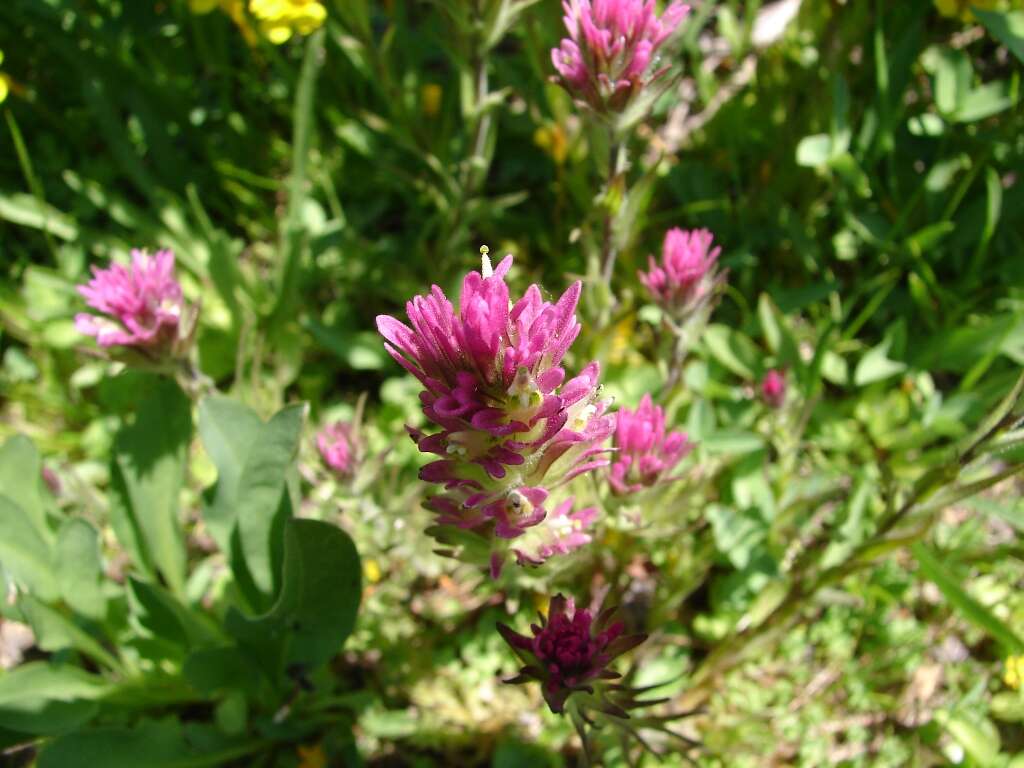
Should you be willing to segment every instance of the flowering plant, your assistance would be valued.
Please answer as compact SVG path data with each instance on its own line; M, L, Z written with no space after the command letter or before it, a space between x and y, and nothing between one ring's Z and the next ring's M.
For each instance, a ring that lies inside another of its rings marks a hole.
M660 16L656 13L655 0L564 0L564 23L569 36L551 51L552 62L558 74L558 80L572 95L599 114L624 112L646 92L649 101L653 93L650 87L668 72L669 66L661 66L658 51L676 30L689 11L689 6L679 2L671 2Z
M168 361L182 354L194 329L194 314L189 314L183 300L182 291L174 272L174 256L171 251L161 250L151 256L144 250L132 250L130 265L114 264L106 269L92 268L93 277L88 283L78 287L78 291L99 314L79 313L75 319L76 328L83 334L93 336L101 347L127 350L153 362Z
M454 542L453 535L468 546L453 552L476 560L483 553L495 578L509 552L519 564L540 564L550 556L567 552L590 541L586 530L597 514L592 508L573 512L571 497L549 512L549 496L575 477L608 464L603 444L615 427L598 387L599 366L592 362L568 382L562 360L581 329L574 314L581 287L577 281L553 304L542 300L539 286L533 284L518 301L511 303L505 278L513 262L508 256L493 269L484 248L480 272L469 272L464 279L458 312L437 285L428 296L417 296L406 305L411 327L390 316L378 316L377 325L390 355L424 385L420 397L424 416L439 429L431 435L415 428L408 431L420 450L440 457L423 467L419 477L444 488L426 502L437 518L432 533L444 543ZM457 535L469 531L474 539Z
M649 394L645 394L636 410L621 408L616 414L616 427L614 439L615 459L609 470L609 483L614 493L620 495L634 493L669 478L665 477L693 447L684 432L678 431L667 432L665 415L662 408L654 404Z
M540 615L540 623L531 625L532 637L521 635L504 624L497 625L501 635L524 664L518 675L507 682L524 683L533 680L540 682L543 696L552 712L563 713L567 698L576 693L586 693L599 700L606 696L606 683L621 676L608 667L616 658L642 643L647 638L644 634L624 635L624 624L614 620L615 609L606 609L595 618L589 610L576 608L574 599L559 594L551 599L548 616Z

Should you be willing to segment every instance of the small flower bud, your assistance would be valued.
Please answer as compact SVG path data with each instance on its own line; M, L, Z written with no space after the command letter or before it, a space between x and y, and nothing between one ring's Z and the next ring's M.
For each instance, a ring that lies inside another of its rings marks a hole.
M784 374L777 370L772 369L767 372L761 383L760 389L763 400L771 407L776 409L782 407L785 401L787 388L786 380Z
M336 473L339 477L347 479L354 476L360 462L362 451L362 447L353 425L342 421L338 421L325 427L317 436L317 445L325 464Z

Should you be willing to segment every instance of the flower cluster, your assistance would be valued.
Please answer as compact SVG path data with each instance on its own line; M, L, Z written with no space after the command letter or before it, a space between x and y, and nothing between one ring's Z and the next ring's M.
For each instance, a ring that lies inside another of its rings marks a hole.
M327 15L324 5L318 0L248 0L248 11L258 24L259 33L274 44L284 44L295 34L308 35L323 25ZM255 45L258 39L245 10L246 0L189 0L190 11L197 14L205 14L219 8L232 19L241 31L250 45Z
M624 624L613 621L615 609L605 610L595 619L589 610L576 610L574 600L560 594L551 599L547 618L540 616L540 624L531 625L532 637L523 636L500 622L497 627L501 635L524 664L518 676L506 682L513 683L540 682L543 696L552 712L561 713L569 696L580 691L599 696L601 684L621 676L607 668L613 660L643 642L647 635L624 635Z
M346 479L353 477L359 465L362 452L362 445L355 426L349 422L339 421L328 425L321 430L317 437L317 445L324 463L340 477Z
M656 303L672 317L678 320L692 315L712 299L720 279L716 273L716 264L721 248L712 246L713 234L705 229L688 231L672 228L666 232L663 243L661 263L656 262L653 256L649 256L649 269L647 273L640 271L637 275Z
M551 52L553 64L559 75L559 81L570 93L599 113L623 112L639 93L665 74L669 67L658 67L658 49L675 31L690 10L687 5L671 1L659 18L654 0L563 0L564 22L569 35Z
M594 510L572 511L571 497L549 511L550 493L576 476L608 464L603 445L614 429L614 418L605 413L608 404L599 397L598 364L592 362L568 382L561 361L581 329L574 314L582 287L577 281L553 304L543 300L539 287L533 284L517 302L511 303L505 277L513 262L508 256L493 270L483 247L482 270L465 275L458 312L439 287L406 303L411 327L389 316L378 316L377 325L390 355L422 383L421 401L424 414L440 430L432 434L408 430L421 451L440 457L422 468L419 477L444 489L426 502L438 525L430 532L444 543L461 543L460 556L477 561L470 539L496 577L508 552L521 564L538 564L553 555L568 552L590 540L586 530L597 514Z
M634 493L666 479L666 476L693 447L684 432L678 431L667 432L665 415L661 407L653 404L650 395L645 394L636 410L622 408L616 414L616 428L613 445L616 450L614 462L609 470L609 480L613 493L621 495Z
M281 44L287 41L295 34L307 36L324 24L326 17L326 8L316 0L249 0L249 10L256 19L261 33L272 43Z
M142 353L148 358L157 360L173 356L178 350L182 329L183 301L181 288L174 275L175 260L172 251L162 250L151 256L145 251L133 250L130 265L114 264L107 269L92 268L93 277L88 284L78 286L78 291L86 300L89 306L99 311L100 315L81 313L75 317L76 327L81 333L95 337L101 347L126 347Z
M779 371L772 369L767 372L761 383L760 389L762 397L766 404L773 408L780 408L785 402L787 387L784 374Z

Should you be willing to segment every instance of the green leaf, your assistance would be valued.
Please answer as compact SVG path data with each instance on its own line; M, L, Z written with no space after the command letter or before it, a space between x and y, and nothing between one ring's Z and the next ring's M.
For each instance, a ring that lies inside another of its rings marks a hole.
M552 768L563 763L548 750L538 745L505 738L500 741L495 749L490 768Z
M973 89L965 95L953 117L955 121L963 123L978 121L992 116L1012 107L1016 102L1014 90L1009 81L1001 80L985 84Z
M720 430L701 438L698 445L709 454L744 454L764 448L764 439L757 433L738 430Z
M42 651L57 652L69 648L74 648L95 661L115 671L121 671L121 664L99 641L60 610L36 599L30 595L21 595L16 606L21 612L24 621L30 625L36 638L36 644Z
M271 665L270 673L280 672L284 663L314 667L323 664L338 652L353 629L361 597L361 573L359 557L349 535L335 526L315 520L292 519L285 528L285 551L282 588L275 604L267 614L254 618L245 617L235 609L228 613L227 626L229 631Z
M13 578L27 588L30 593L47 602L55 601L59 596L59 591L53 570L50 548L40 535L27 514L16 504L4 496L0 496L0 563Z
M71 733L60 737L46 745L41 752L38 761L38 768L179 768L203 768L229 764L241 757L266 748L266 744L258 739L237 739L223 737L212 725L183 725L173 718L156 722L147 721L134 728L116 727L105 727Z
M854 382L856 386L862 386L889 378L902 372L906 369L906 364L889 359L887 355L892 343L891 335L885 338L881 343L867 352L858 363L854 373Z
M948 563L942 563L936 557L923 543L918 542L911 546L911 550L919 565L923 576L933 582L954 608L965 619L987 634L1002 646L1006 655L1012 655L1024 652L1024 644L1011 629L965 591L951 571Z
M110 524L119 543L131 560L137 570L148 578L155 579L154 566L132 507L129 489L116 455L111 457L110 468L110 487L108 497Z
M919 136L926 136L935 137L943 135L946 129L944 121L938 115L930 113L924 113L908 118L907 125L908 130L912 135Z
M275 595L282 557L280 532L285 520L292 515L286 492L286 476L297 454L299 440L307 408L305 403L286 407L273 416L269 422L262 426L257 441L250 450L240 477L237 499L237 524L238 538L245 565L256 587L266 596Z
M238 689L248 690L253 687L253 676L249 665L245 657L236 646L222 646L210 648L201 648L190 653L185 661L182 674L189 685L202 693L207 694L223 690Z
M770 351L776 354L781 346L782 331L776 316L776 310L770 297L766 294L762 293L758 301L757 313L765 341Z
M177 648L183 653L188 649L217 644L223 640L215 625L204 615L193 610L157 585L130 578L129 583L130 604L133 617L144 631L161 642Z
M742 570L750 564L754 553L765 541L769 528L768 524L756 508L737 510L718 504L710 504L704 512L711 524L717 548L737 570Z
M238 513L237 501L241 477L249 454L260 439L263 422L253 410L237 400L219 395L211 395L200 401L198 409L198 430L204 447L217 469L217 481L204 495L204 520L208 530L222 552L229 552L231 535Z
M712 324L706 328L701 338L713 358L729 370L747 381L756 379L756 371L759 367L761 356L753 342L745 335L724 325Z
M814 168L825 165L832 155L832 138L826 134L817 134L804 137L798 144L796 150L796 163L801 166Z
M979 240L978 248L979 252L983 252L994 234L998 225L1002 210L1003 191L1000 177L998 171L990 165L985 171L986 198L985 219L983 230Z
M188 451L192 432L190 401L173 381L159 377L141 404L133 424L122 428L115 440L115 459L123 484L113 483L113 490L127 494L122 502L131 522L133 530L139 532L139 547L144 547L150 559L176 594L184 594L186 562L183 526L179 516L179 494L184 483Z
M78 240L79 234L78 228L72 218L32 195L25 193L15 193L13 194L0 194L0 219L16 224L43 231L60 239L68 241Z
M265 607L273 594L280 568L280 527L291 512L285 485L297 451L306 410L304 404L285 407L266 424L248 406L228 398L215 395L203 399L199 407L199 431L205 448L219 471L217 482L205 495L204 515L212 535L222 551L231 554L232 566L239 584L254 607Z
M109 690L108 684L99 677L70 666L58 666L43 662L28 662L0 675L0 727L36 736L57 734L81 726L97 713L96 701Z
M935 713L935 719L960 745L971 761L978 768L996 768L1004 764L1000 758L1000 743L999 732L991 722L986 719L974 719L958 713L938 709Z
M974 7L972 11L990 33L1006 47L1019 61L1024 62L1024 11L1017 10L1006 13Z
M20 508L42 539L49 544L53 542L53 533L47 523L47 511L53 504L42 478L42 464L40 456L33 442L23 435L12 435L0 448L0 492Z
M970 90L973 73L970 61L965 51L943 47L930 49L934 53L935 97L936 105L942 115L952 115L958 112Z
M102 620L106 614L106 599L102 590L103 574L98 533L91 523L81 518L70 518L65 520L58 532L55 554L57 580L63 599L73 610L90 619Z

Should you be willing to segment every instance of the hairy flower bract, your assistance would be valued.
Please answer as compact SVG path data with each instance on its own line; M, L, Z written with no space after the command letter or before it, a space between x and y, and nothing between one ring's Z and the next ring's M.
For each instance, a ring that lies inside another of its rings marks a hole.
M720 247L712 247L713 237L711 232L705 229L685 231L676 227L667 231L664 238L660 264L650 255L648 273L638 272L639 278L656 302L671 315L678 318L692 313L713 294L716 281L715 267L720 251Z
M609 473L609 482L614 493L619 494L634 493L665 479L668 474L693 447L683 431L666 431L666 418L662 408L653 404L650 395L645 393L636 411L624 407L616 413L616 428L613 445L616 450L615 457Z
M78 291L99 314L79 313L75 319L76 328L83 334L94 336L101 347L131 347L155 357L164 356L172 350L178 337L183 308L182 290L174 275L175 260L172 251L163 250L151 255L141 250L132 250L130 265L114 264L107 269L92 268L93 277L87 284L78 286Z
M675 31L689 11L689 7L679 2L671 2L659 17L654 0L563 0L564 22L569 35L550 53L561 83L570 93L600 113L623 111L637 94L663 75L669 67L659 67L657 51Z
M342 478L349 478L354 475L358 467L361 450L361 445L354 425L348 422L338 421L324 427L317 435L317 446L325 464Z
M441 541L447 529L476 533L481 550L496 576L506 555L512 553L520 564L538 564L551 555L570 551L590 540L586 530L597 514L593 510L571 511L571 499L552 508L549 498L554 490L580 474L607 465L605 442L615 425L599 395L597 362L592 362L568 382L562 359L581 330L575 312L582 285L576 281L554 304L543 300L540 288L534 284L513 304L505 278L513 262L508 256L493 270L484 248L482 270L465 275L458 310L436 285L427 296L416 296L406 306L411 327L390 316L378 316L377 325L390 355L422 383L421 402L424 415L439 430L430 434L412 428L409 432L421 451L439 457L422 468L420 478L443 487L426 504L435 514Z
M559 594L551 599L547 618L540 616L540 623L531 625L532 637L525 636L500 623L496 625L501 635L524 664L517 677L506 682L513 683L540 681L544 698L553 713L562 713L569 696L576 692L597 693L602 681L616 680L620 675L609 669L609 663L646 640L646 635L624 635L624 624L614 621L614 609L602 611L596 619L589 610L577 610L573 599Z

